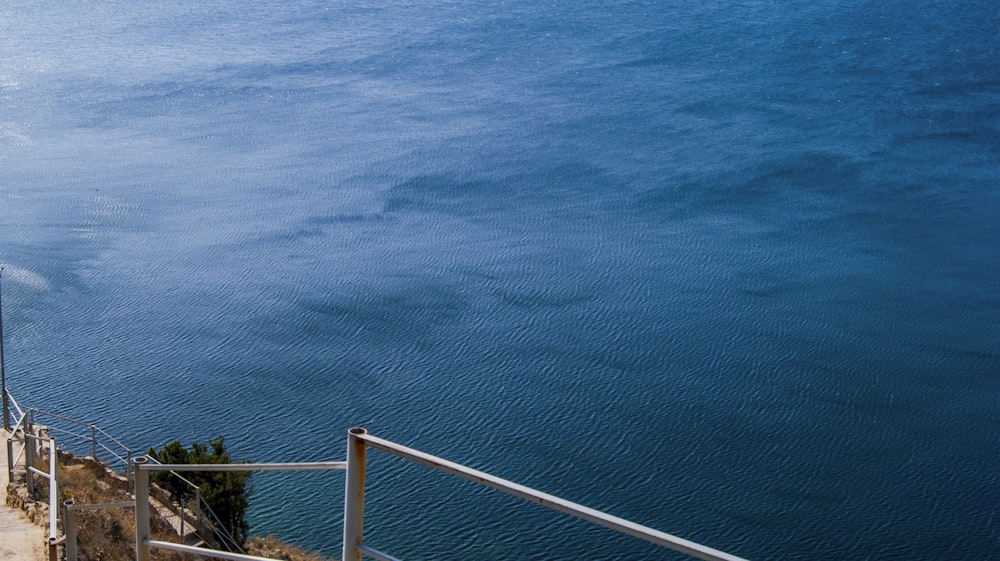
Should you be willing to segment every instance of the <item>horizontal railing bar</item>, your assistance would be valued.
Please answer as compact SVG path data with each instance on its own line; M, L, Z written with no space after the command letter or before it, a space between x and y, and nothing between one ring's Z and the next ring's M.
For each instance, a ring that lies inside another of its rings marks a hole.
M346 470L346 462L315 462L293 463L268 463L226 464L147 464L138 463L134 465L138 470L147 471L211 472L235 472L258 471L308 471L331 470Z
M675 550L705 561L747 561L740 557L626 520L489 474L367 434L356 434L355 436L374 448L459 477L538 504L655 544Z
M32 466L31 465L28 469L33 473L40 476L46 478L44 479L49 479L50 475L46 472L40 470Z
M128 447L99 427L92 425L94 429L106 438L116 444L124 450L129 451Z
M154 540L144 540L148 546L153 547L198 555L198 556L236 561L273 561L272 559L211 549Z
M74 433L65 429L62 429L58 427L48 426L46 427L50 434L54 432L63 434L75 437L81 440L86 440L88 441L92 439L89 435L85 435Z
M101 510L104 510L120 508L135 508L135 501L130 501L128 502L84 505L74 505L65 507L69 510L76 511Z
M115 458L121 461L124 461L124 459L118 455L118 453L101 442L97 442L97 445L102 449L110 454Z
M88 427L92 427L92 424L81 421L53 413L38 409L33 408L29 408L29 411L36 414L39 414L62 420L67 422L79 425Z
M366 555L379 561L402 561L397 558L391 556L375 549L364 545L360 545L357 549L362 553Z
M199 486L190 481L172 470L170 473L197 491L200 490ZM148 460L152 462L156 465L164 465L153 457L149 456L145 456Z

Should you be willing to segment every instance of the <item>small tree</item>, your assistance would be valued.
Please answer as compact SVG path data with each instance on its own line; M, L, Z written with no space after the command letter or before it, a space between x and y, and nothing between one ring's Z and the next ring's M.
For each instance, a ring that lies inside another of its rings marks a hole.
M251 472L190 472L183 474L185 478L198 486L202 497L219 519L223 526L242 548L248 537L249 528L245 515L252 489L249 483ZM185 448L178 440L168 444L159 451L149 449L149 455L164 464L224 464L233 463L224 446L224 436L208 441L208 445L198 442L193 443L190 449ZM173 500L186 501L194 495L194 489L169 472L153 472L152 481L171 493Z

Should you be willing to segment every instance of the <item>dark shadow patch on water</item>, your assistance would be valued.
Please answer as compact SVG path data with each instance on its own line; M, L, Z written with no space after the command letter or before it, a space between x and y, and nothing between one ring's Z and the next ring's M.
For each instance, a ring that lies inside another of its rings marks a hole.
M468 179L447 175L424 175L414 177L390 187L385 196L383 210L386 214L397 215L408 212L434 213L460 217L473 217L507 215L517 216L543 214L550 216L563 213L575 215L606 204L619 195L621 181L612 177L599 167L583 163L571 162L557 164L530 161L522 163L525 171L494 179Z
M308 218L309 223L324 226L328 225L351 224L356 224L368 222L374 222L383 220L383 216L378 214L371 214L351 213L347 214L341 213L328 215L319 215Z
M405 341L425 341L440 336L439 331L460 322L468 309L468 304L460 293L450 285L423 279L413 278L408 281L404 278L396 288L372 286L369 291L357 291L351 296L328 295L303 298L286 314L281 314L260 322L260 327L268 330L275 341L321 342L337 340L344 344L350 342L370 344L393 342L401 345Z
M751 164L744 168L716 174L691 175L673 184L667 184L640 194L634 199L633 210L640 215L674 218L692 218L700 215L722 213L750 217L776 219L780 222L831 213L840 214L853 207L844 200L852 198L864 185L860 179L865 169L865 164L853 158L834 153L808 152L793 154L786 158Z
M592 301L597 297L596 293L581 293L550 290L531 290L523 289L518 291L510 290L499 290L500 300L509 305L527 310L537 310L543 308L560 308L576 306Z

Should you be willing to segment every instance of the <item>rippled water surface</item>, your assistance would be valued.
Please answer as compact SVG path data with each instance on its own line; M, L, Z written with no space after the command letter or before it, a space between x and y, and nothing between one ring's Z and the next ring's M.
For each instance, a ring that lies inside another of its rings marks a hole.
M261 461L341 459L352 426L752 559L1000 559L1000 220L1000 8L993 2L536 2L284 2L170 2L9 2L0 7L0 238L7 379L19 401L94 421L137 449L224 435L234 455ZM373 546L405 559L673 559L668 553L377 455L371 465L366 535ZM343 475L257 476L252 527L331 554L339 550Z

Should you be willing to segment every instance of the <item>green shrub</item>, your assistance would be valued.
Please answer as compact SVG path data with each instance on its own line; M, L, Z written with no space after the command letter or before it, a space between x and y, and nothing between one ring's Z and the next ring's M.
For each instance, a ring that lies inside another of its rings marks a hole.
M198 486L202 497L219 519L223 526L240 545L244 545L248 537L249 528L245 516L252 490L249 484L251 472L186 472L181 474L186 479ZM205 443L194 442L189 450L177 441L168 444L158 451L150 448L149 455L164 464L224 464L233 463L224 446L224 436ZM169 492L174 500L186 502L194 496L194 490L190 486L169 472L153 472L152 481Z

